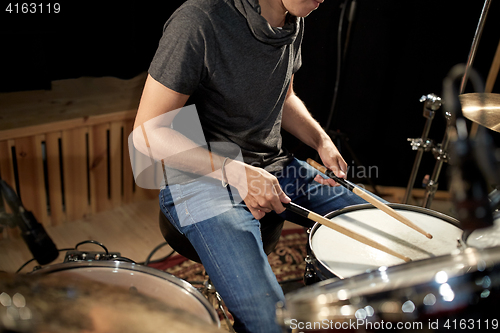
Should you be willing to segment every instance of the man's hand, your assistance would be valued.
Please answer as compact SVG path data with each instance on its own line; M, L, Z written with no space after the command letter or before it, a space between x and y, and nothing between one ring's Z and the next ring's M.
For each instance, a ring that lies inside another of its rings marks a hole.
M238 168L234 160L225 168L229 183L238 189L241 194L245 193L244 201L247 206L254 217L259 220L267 213L273 211L279 214L283 212L286 208L281 204L291 202L291 200L282 190L276 177L263 169L245 164L245 175L241 175L241 168ZM245 190L240 192L240 188ZM241 182L246 181L246 184Z
M322 161L324 166L333 172L337 177L346 179L347 164L335 146L332 141L327 141L325 145L318 149L318 153ZM319 175L317 175L314 180L324 185L338 186L340 185L330 178L326 179Z

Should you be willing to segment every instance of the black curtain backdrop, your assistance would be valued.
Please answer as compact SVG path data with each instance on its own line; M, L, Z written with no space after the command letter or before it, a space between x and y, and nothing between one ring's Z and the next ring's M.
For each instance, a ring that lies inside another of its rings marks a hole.
M395 1L358 0L349 35L347 17L343 21L341 37L342 49L349 40L345 59L342 63L337 97L330 128L339 137L344 137L363 166L350 169L359 175L369 175L376 184L391 186L406 186L415 156L407 139L420 137L425 123L419 98L432 92L442 97L442 81L454 65L466 62L484 3L480 0L461 2L450 0ZM124 79L129 79L147 70L161 35L163 23L184 0L153 1L68 1L60 2L60 13L36 13L6 12L8 2L2 2L0 18L1 67L0 92L20 91L51 88L51 81L86 76L112 76ZM307 18L303 50L303 65L295 78L295 90L318 121L324 126L329 119L337 74L337 48L341 13L344 4L350 4L352 0L327 0ZM500 4L493 0L473 67L486 79L500 36ZM285 144L300 158L315 157L315 152L285 133ZM445 128L443 112L438 110L429 137L441 143ZM416 182L417 187L424 175L432 172L435 161L431 153L425 153ZM345 142L340 142L339 147L348 163L353 164L354 157L348 151ZM440 177L440 189L446 189L446 167ZM490 131L498 146L498 133ZM498 82L492 92L498 92Z

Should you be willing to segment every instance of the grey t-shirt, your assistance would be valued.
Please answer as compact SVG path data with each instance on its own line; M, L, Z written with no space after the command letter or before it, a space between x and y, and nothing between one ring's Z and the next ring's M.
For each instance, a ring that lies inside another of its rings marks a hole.
M187 0L167 21L156 53L149 69L149 73L153 78L174 91L192 96L196 106L206 141L210 143L220 141L234 143L240 147L245 162L252 165L262 167L271 172L279 170L291 160L292 156L282 147L281 126L282 109L292 74L296 72L301 65L300 51L303 34L303 19L293 17L282 29L272 28L260 14L260 8L257 0Z

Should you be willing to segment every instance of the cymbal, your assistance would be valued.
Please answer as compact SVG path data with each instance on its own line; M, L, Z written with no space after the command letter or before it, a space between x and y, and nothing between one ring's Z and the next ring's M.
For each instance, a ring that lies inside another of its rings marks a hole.
M472 121L497 132L500 132L500 94L488 93L469 93L460 95L459 97L462 107L462 111L465 117Z

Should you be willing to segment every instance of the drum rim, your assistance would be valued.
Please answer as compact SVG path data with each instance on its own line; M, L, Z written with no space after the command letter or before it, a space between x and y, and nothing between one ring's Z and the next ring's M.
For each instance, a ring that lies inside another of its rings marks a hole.
M144 273L165 280L182 288L189 294L199 301L208 312L213 322L220 328L220 320L213 306L211 306L207 299L193 286L188 282L171 274L151 267L145 266L139 264L112 260L108 260L106 261L87 261L65 262L43 267L28 274L46 274L80 268L90 268L94 267L115 268Z
M394 209L405 210L416 212L424 213L431 216L442 219L460 229L460 222L456 219L443 213L439 212L426 208L422 207L403 204L393 203L389 203L388 206ZM369 203L365 204L361 204L349 206L326 214L324 217L329 219L349 212L367 209L379 209ZM318 229L321 225L320 223L315 223L311 229L309 233L308 241L310 250L315 260L319 262L324 267L335 276L341 279L347 278L340 276L331 270L322 260L318 258L314 251L312 247L312 239L314 235ZM362 274L367 272L363 272Z

